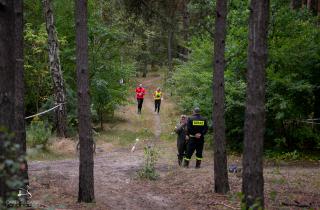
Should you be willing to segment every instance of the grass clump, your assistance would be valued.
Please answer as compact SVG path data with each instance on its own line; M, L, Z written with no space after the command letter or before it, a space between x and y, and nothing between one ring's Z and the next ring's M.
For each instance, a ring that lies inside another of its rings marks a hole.
M128 130L111 130L101 133L101 134L97 139L101 141L115 144L119 146L123 146L125 147L130 145L135 142L136 139L149 139L153 137L154 135L150 130L146 129L141 129L137 132L136 132Z
M289 152L291 151L284 151L272 150L269 150L265 151L265 157L270 160L275 161L316 161L320 160L319 152L313 152L315 153L309 152L310 153L301 152L296 150Z
M27 142L29 146L34 147L40 148L42 149L46 149L48 144L49 139L51 136L52 135L51 130L52 129L50 125L49 125L45 122L35 118L27 128L26 132Z

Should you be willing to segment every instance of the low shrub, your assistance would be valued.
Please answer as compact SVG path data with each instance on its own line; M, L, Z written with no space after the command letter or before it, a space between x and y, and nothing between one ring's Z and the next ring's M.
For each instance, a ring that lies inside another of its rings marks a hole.
M150 180L156 180L159 176L159 175L156 171L155 166L158 159L159 152L157 151L155 147L151 146L147 145L149 146L145 146L144 151L144 156L145 160L143 168L138 172L138 176L141 178L149 179Z
M48 141L52 133L51 130L52 129L50 125L47 123L43 121L36 119L35 118L27 128L27 142L29 146L34 147L39 147L43 149L44 149L47 147Z

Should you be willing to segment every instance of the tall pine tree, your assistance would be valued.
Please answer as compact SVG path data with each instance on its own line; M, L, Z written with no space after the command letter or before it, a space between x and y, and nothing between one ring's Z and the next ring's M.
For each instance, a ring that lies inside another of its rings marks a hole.
M265 94L266 74L267 52L267 33L269 14L269 0L251 0L250 8L249 29L248 65L247 76L246 105L245 115L244 134L243 168L243 175L242 190L244 194L244 201L247 208L251 207L255 202L260 202L261 206L264 207L264 190L263 167L263 147L265 128Z
M214 188L215 192L225 194L230 190L229 185L228 179L227 162L226 145L225 128L225 120L224 116L225 104L224 75L225 65L225 47L227 16L227 0L217 0L216 5L216 9L214 49L214 64L213 87L213 115L214 145Z
M79 123L78 127L80 147L80 154L79 177L79 183L78 202L94 202L94 175L93 146L93 142L91 125L90 102L89 88L88 57L88 33L87 22L88 18L87 13L87 0L75 0L75 10L76 32L76 64L77 72L78 106L78 119Z
M28 182L27 163L24 158L26 153L26 138L24 116L24 86L23 45L23 4L22 0L5 0L0 2L0 86L0 155L1 153L0 164L2 166L0 180L0 198L6 200L8 194L13 190L17 192L19 189L14 189L8 185L8 179L13 178L21 184L18 185L27 184ZM7 167L6 160L9 159L21 164L19 171L12 171L12 166ZM14 153L8 148L8 145L12 145L12 150L14 144L19 146ZM5 141L10 141L10 144L5 144Z

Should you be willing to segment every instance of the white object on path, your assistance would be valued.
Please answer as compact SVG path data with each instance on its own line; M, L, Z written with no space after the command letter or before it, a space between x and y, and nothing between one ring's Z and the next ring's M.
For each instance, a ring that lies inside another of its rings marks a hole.
M139 141L139 139L137 138L135 143L131 150L131 152L134 152L135 150L136 145Z

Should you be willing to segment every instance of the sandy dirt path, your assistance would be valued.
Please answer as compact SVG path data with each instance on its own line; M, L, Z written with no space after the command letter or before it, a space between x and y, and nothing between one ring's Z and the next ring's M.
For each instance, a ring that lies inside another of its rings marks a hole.
M101 152L94 157L95 190L96 204L90 207L97 209L183 209L183 205L181 207L174 202L176 199L168 197L150 189L145 190L141 184L142 182L136 178L137 171L140 169L143 163L143 151L140 144L140 148L133 153L126 149L116 149L107 153ZM46 185L47 189L54 188L53 192L48 192L53 201L62 197L61 203L70 203L62 198L71 196L75 203L78 187L78 173L79 161L76 159L68 159L70 160L46 161L34 161L30 162L29 167L30 177L34 177L31 182L34 194L33 198L39 203L49 206L52 202L46 203L41 196L44 190L40 187ZM158 142L161 132L160 115L153 112L154 108L152 96L152 91L156 88L153 84L161 78L158 77L143 81L148 93L144 105L144 109L149 109L142 114L153 114L154 118L153 127L155 136L153 142ZM71 204L71 206L67 204L66 207L77 208L85 208L78 204ZM36 182L34 188L32 185L34 180ZM158 166L160 167L165 168L165 166Z
M78 180L78 171L79 163L77 158L72 159L49 161L29 161L29 168L32 202L41 209L97 209L102 210L113 209L117 210L121 209L136 210L153 209L151 210L170 209L202 210L211 209L240 209L238 193L241 189L241 174L229 174L229 180L231 191L228 195L221 195L213 193L213 160L211 150L206 150L204 160L201 169L194 169L192 161L190 169L178 168L176 161L176 150L174 142L167 142L160 140L162 119L154 111L152 93L161 83L161 77L152 77L141 81L148 91L146 99L143 106L142 117L152 116L152 123L148 125L149 129L153 129L154 137L151 142L162 152L156 168L161 177L155 181L142 180L137 177L137 171L142 167L144 158L143 145L150 142L140 142L134 153L129 152L131 148L112 147L108 150L104 150L103 145L98 146L94 160L95 188L95 194L96 202L92 204L77 204ZM266 209L304 209L297 207L297 203L308 205L314 209L320 209L320 163L314 163L309 166L305 165L283 166L279 165L264 167ZM136 114L136 104L125 108L125 114ZM229 163L241 163L238 157L229 156ZM130 123L140 123L131 120ZM166 106L165 100L162 106Z

